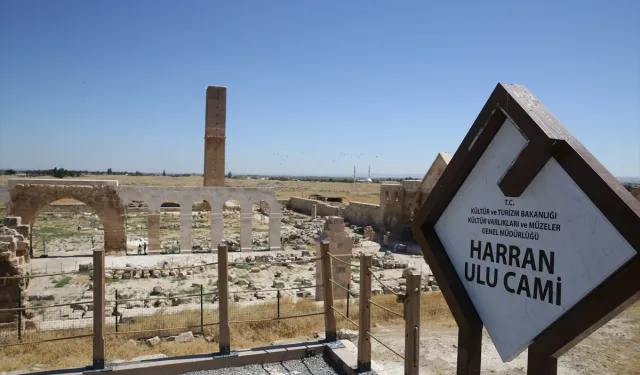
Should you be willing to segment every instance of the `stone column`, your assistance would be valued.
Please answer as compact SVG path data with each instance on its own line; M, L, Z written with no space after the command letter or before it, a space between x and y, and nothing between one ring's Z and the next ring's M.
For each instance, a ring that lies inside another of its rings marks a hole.
M160 213L156 212L149 212L147 216L148 224L148 251L160 251Z
M353 243L345 230L344 219L340 217L329 217L325 223L325 227L330 245L331 253L343 262L350 263L351 259ZM333 280L345 288L349 286L351 275L351 266L336 261L332 263ZM347 298L347 292L341 288L337 288L334 292L334 298L339 300Z
M213 250L217 249L222 242L223 220L223 214L220 207L212 205L211 218L211 249ZM218 212L218 208L220 211Z
M311 210L311 217L312 219L316 219L317 215L317 204L313 204Z
M106 214L101 216L101 221L104 231L104 249L106 253L113 253L115 252L126 251L126 246L127 242L126 235L126 225L125 227L126 214L122 213L123 214Z
M281 239L281 222L283 215L279 211L271 210L269 218L269 246L270 250L282 250Z
M191 237L192 227L192 204L183 204L181 201L180 208L180 249L188 250L192 249Z
M252 222L253 214L250 208L247 212L243 206L240 215L240 246L242 251L250 251L252 248Z

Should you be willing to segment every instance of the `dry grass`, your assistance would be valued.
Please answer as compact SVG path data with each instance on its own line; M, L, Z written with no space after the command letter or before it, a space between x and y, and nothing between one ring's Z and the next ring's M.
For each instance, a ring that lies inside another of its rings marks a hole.
M33 368L35 364L42 369L53 369L83 366L90 364L92 346L90 337L0 348L0 371ZM267 345L277 340L309 338L315 332L324 331L324 316L317 316L283 320L231 324L231 342L234 349L255 347ZM627 338L618 337L615 342L603 342L601 338L590 337L569 353L572 362L588 362L587 354L596 363L605 364L608 371L622 375L637 375L640 367L640 354L637 350L640 331L636 330ZM155 336L155 332L143 333L126 333L116 336L112 334L112 326L106 336L107 361L126 360L139 356L159 353L171 356L217 352L218 348L217 337L217 326L205 327L205 335L214 335L215 341L209 344L201 337L189 343L176 343L164 341L156 347L150 347L139 342L133 344L129 339ZM154 316L142 318L127 326L127 330L158 330L191 324L193 333L200 332L198 311L185 312L179 314ZM434 326L455 329L455 325L441 293L422 293L421 306L421 320L424 326ZM235 307L231 305L230 320L263 319L274 314L275 308L273 301L257 306ZM295 303L289 300L283 300L280 305L283 316L321 311L322 305L306 299ZM402 319L374 307L372 311L372 324L383 324L387 326L397 326L401 331ZM635 327L640 326L640 301L623 313L620 318ZM394 296L385 295L374 297L376 303L394 311L401 312L402 308ZM357 300L350 305L351 319L358 322ZM355 329L350 323L337 316L339 328ZM205 323L215 322L216 311L207 311ZM337 301L336 308L344 314L346 308L344 301ZM57 332L59 337L81 334L85 332ZM179 328L172 331L163 331L164 335L182 333L186 328ZM599 355L594 357L592 350L597 350Z
M0 371L9 371L32 368L36 364L42 369L55 369L85 366L91 363L92 348L91 337L5 347L0 350ZM231 348L247 348L263 346L282 339L303 339L312 337L314 332L324 331L324 315L281 320L231 324ZM106 349L108 361L125 360L144 355L161 353L170 356L216 352L218 348L218 329L216 324L205 328L205 335L214 335L215 341L209 344L201 337L189 343L163 342L157 346L150 347L138 341L134 346L130 338L142 338L155 336L158 332L112 334L113 328L109 327L106 337ZM172 316L160 315L141 318L125 328L129 331L160 330L176 327L175 322L179 322L181 326L191 326L194 333L200 333L200 318L199 311L186 311ZM441 293L423 293L421 301L421 316L424 323L455 326ZM262 319L275 313L275 302L271 301L261 305L231 308L230 321ZM322 305L309 300L300 300L296 303L284 298L281 302L282 316L299 315L322 311ZM375 308L372 312L372 324L381 323L390 325L402 324L402 318ZM386 295L374 297L374 302L394 311L402 312L402 304L397 302L395 296ZM57 331L58 338L90 333L90 329L73 331ZM352 320L358 321L358 312L357 303L353 302L350 307ZM160 333L166 335L183 333L187 328L178 328ZM353 329L343 318L337 316L338 326ZM337 301L335 307L344 313L346 308L344 301ZM207 316L211 318L217 316L217 311L207 310Z
M341 196L349 202L354 201L378 204L380 184L374 183L358 183L358 184L338 182L292 181L264 180L252 179L226 179L225 185L231 187L276 187L278 199L287 199L293 196L308 196L312 194L319 194L327 196ZM163 176L135 176L113 175L87 175L78 179L118 180L121 185L158 186L202 186L204 177L198 176L175 177ZM0 176L0 184L6 184L10 176Z

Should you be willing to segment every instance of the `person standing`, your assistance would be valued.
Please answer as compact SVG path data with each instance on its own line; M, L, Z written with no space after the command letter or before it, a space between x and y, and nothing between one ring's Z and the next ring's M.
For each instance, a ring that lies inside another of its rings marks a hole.
M141 255L142 253L142 246L140 243L138 246L138 255Z
M144 241L143 246L144 254L147 255L147 243L145 242Z

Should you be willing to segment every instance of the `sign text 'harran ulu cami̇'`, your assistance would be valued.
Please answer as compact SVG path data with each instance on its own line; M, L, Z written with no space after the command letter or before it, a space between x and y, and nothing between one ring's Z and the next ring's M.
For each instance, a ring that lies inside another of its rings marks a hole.
M640 204L559 122L523 85L498 84L416 218L413 231L459 326L458 374L479 374L482 326L485 326L503 361L509 361L528 348L528 375L552 375L557 373L557 358L640 297Z

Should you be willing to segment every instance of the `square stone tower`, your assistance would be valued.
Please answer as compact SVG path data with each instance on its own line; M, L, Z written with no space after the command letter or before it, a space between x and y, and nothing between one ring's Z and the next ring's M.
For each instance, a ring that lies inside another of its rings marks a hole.
M218 186L223 187L225 180L225 152L226 130L226 97L227 87L208 86L206 92L205 134L205 149L204 172L204 186Z

